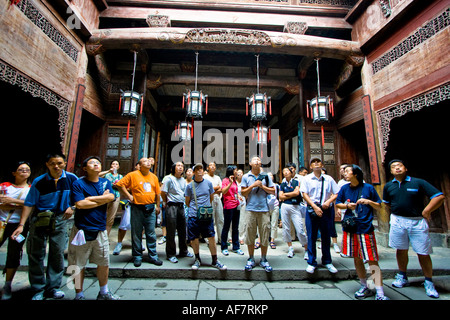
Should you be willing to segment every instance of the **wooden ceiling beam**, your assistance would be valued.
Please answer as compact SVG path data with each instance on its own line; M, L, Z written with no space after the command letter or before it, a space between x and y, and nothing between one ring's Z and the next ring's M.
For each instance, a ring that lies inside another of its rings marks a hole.
M305 22L309 28L323 28L344 29L351 30L352 26L342 18L313 16L309 15L300 15L264 13L242 12L225 11L177 9L130 7L110 7L101 13L100 18L138 19L145 20L151 15L167 16L172 24L176 22L185 24L191 22L196 23L220 25L220 24L235 25L241 28L246 28L266 26L274 26L283 29L287 22Z
M257 81L255 77L238 76L235 75L231 76L197 76L197 83L200 85L234 86L245 87L257 87ZM147 78L147 88L154 89L162 85L169 84L178 84L191 85L195 83L195 75L187 74L149 74ZM273 77L268 78L262 77L260 80L260 86L267 88L282 88L286 89L300 86L300 83L296 77L275 78Z
M121 49L129 49L136 45L143 49L169 49L223 51L274 53L281 54L311 56L344 60L353 55L358 56L362 55L358 42L313 36L293 34L278 32L264 32L252 30L213 28L202 29L202 28L121 28L117 29L104 29L94 30L86 46L87 54L96 55L106 50Z

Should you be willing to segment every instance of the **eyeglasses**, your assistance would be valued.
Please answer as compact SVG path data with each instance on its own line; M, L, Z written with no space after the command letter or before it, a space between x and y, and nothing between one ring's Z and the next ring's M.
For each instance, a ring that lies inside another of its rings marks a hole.
M32 171L29 169L19 169L17 170L18 172L27 173Z

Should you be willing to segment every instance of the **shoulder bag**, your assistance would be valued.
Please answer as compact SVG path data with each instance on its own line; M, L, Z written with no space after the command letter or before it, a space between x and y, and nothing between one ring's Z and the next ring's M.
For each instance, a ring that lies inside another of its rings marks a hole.
M344 216L341 222L343 230L346 232L351 233L356 233L357 229L357 219L356 215L354 211L350 209L347 209L344 214ZM362 187L359 188L359 189L357 198L355 202L356 203L361 196L362 191Z
M198 206L195 187L194 181L191 182L192 187L197 210L197 216L198 220L204 222L208 222L212 221L213 214L214 212L212 206Z

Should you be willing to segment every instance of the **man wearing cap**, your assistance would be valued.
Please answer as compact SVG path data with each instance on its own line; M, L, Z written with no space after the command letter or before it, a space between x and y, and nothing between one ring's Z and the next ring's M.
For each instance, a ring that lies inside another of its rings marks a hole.
M245 271L251 271L256 265L254 258L254 246L258 233L261 241L261 257L260 266L264 268L266 272L271 272L272 268L266 258L270 234L270 214L267 199L267 194L275 194L275 188L271 178L262 172L261 165L261 158L254 156L250 162L251 170L243 176L241 184L241 194L247 198L246 207L247 222L246 227L246 235L245 242L248 246L249 258L245 267Z
M308 266L306 271L312 274L317 266L316 257L316 245L318 230L321 232L322 260L322 264L328 269L330 273L337 273L337 269L333 266L330 251L330 230L329 226L332 218L334 221L334 211L330 207L337 197L339 189L334 179L330 176L322 173L323 164L320 158L312 158L310 162L310 167L313 172L305 177L300 187L300 191L308 206L305 218L305 222L307 230L308 242Z
M383 203L390 207L391 212L390 221L389 246L397 250L396 254L399 272L396 276L396 280L391 284L395 287L400 288L409 285L408 279L406 275L408 260L408 250L410 244L418 256L419 262L425 277L424 287L427 295L434 298L438 298L439 294L436 290L432 281L432 263L430 255L432 252L431 240L429 234L429 226L427 220L429 220L432 212L440 207L444 200L444 194L426 181L421 179L411 177L407 175L407 170L404 161L396 159L389 162L389 166L391 173L395 178L391 181L387 182L383 190ZM424 207L424 200L426 196L430 198L429 204Z
M213 202L214 192L213 183L203 178L204 170L202 163L196 163L193 168L194 175L192 181L187 184L185 191L185 202L188 209L187 234L195 255L195 261L191 268L194 270L198 270L201 264L201 261L199 251L199 241L200 233L204 238L208 238L208 244L212 259L211 267L212 266L220 270L225 270L228 268L217 259L217 252L215 240L214 219L206 220L201 220L197 217L198 209L201 207L211 207L211 203Z

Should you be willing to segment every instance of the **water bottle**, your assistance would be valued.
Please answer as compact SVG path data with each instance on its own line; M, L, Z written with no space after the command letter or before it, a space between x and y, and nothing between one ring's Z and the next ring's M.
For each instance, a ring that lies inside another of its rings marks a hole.
M358 217L358 215L356 211L356 207L355 210L352 210L350 209L355 217ZM351 203L351 200L350 199L346 199L348 200L344 203L347 205Z

